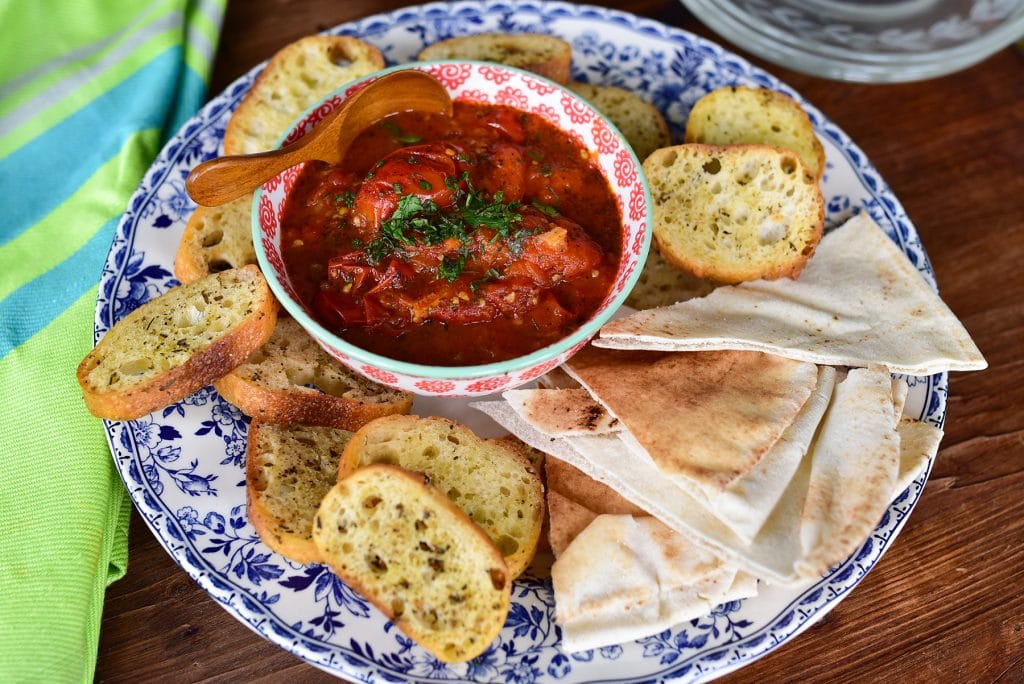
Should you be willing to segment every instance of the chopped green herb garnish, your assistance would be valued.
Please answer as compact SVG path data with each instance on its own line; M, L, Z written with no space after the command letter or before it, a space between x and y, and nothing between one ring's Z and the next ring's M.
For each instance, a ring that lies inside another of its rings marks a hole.
M559 214L558 210L554 207L536 200L531 203L532 206L540 211L547 216L551 217L556 216Z
M355 193L352 191L347 191L334 195L334 200L335 204L343 204L349 208L353 208L355 201Z
M502 274L497 269L492 267L485 272L484 276L471 282L470 285L470 291L475 292L484 284L499 279Z
M540 170L542 175L549 178L552 174L552 168L549 163L542 165Z
M430 182L423 178L419 178L418 183L420 188L425 191L429 191L433 189L433 187Z
M429 246L441 244L450 239L458 239L465 246L472 243L472 234L480 228L488 228L495 232L493 240L503 237L510 240L511 248L521 252L523 240L534 232L519 228L522 218L519 202L505 202L503 193L499 192L489 199L473 187L466 172L457 180L449 177L444 180L454 191L453 206L444 211L432 200L422 200L416 195L401 195L391 217L382 222L379 235L367 246L367 257L371 263L378 263L390 255L402 252L404 246L414 245L418 242ZM439 267L438 276L453 281L464 267L468 253L463 251L460 258L449 257ZM421 178L420 186L425 190L430 189L430 184ZM465 188L460 187L460 182L465 184Z
M522 255L524 248L524 243L527 238L535 235L538 231L525 229L517 232L509 237L508 246L510 253L517 258Z
M465 267L467 256L466 254L461 253L455 256L446 255L438 266L438 277L446 280L452 282L457 279Z
M463 216L467 223L474 228L487 227L495 230L504 237L509 235L513 224L522 221L522 215L517 211L520 206L520 202L503 202L504 196L502 191L497 192L489 202L470 186L465 195L463 210Z
M402 185L400 184L402 183L395 182L392 187L393 187L394 192L397 194L402 194L404 190Z
M406 144L410 144L422 141L421 136L407 134L399 127L394 123L390 121L384 121L381 125L390 135L398 141Z

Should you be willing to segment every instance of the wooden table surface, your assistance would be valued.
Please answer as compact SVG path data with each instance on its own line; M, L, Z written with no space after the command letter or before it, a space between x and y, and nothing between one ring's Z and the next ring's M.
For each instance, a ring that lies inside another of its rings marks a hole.
M821 622L785 646L721 681L735 682L909 681L914 682L1024 682L1024 307L1024 58L1009 48L967 71L922 83L895 85L856 85L823 80L770 65L717 38L672 0L626 0L597 2L661 20L719 42L770 71L799 91L849 134L866 153L900 199L919 232L934 266L943 298L964 323L990 364L985 372L951 375L946 434L926 490L896 543L863 582ZM107 591L96 675L98 681L336 681L250 631L205 594L165 552L133 512L128 574ZM213 94L288 42L337 24L408 4L402 0L232 0L227 10L211 88Z

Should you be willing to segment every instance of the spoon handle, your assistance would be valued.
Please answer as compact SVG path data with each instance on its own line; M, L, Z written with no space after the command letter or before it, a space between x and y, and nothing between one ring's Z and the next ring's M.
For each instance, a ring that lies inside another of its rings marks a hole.
M198 204L205 206L219 206L250 192L282 171L302 161L302 157L291 147L278 150L254 154L220 157L206 161L194 168L186 180L186 189L190 197Z

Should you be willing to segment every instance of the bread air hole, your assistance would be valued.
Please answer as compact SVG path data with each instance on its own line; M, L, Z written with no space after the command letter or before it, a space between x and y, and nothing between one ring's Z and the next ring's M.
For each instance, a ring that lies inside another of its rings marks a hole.
M400 618L403 614L405 609L405 605L403 600L399 598L395 598L390 601L390 606L393 618Z
M352 59L343 46L332 46L328 51L328 58L336 67L346 67L352 64Z
M204 236L202 242L202 247L208 248L219 244L223 238L223 231L220 229L213 229Z
M758 238L761 245L769 245L774 244L786 237L787 229L785 223L765 223L760 228Z
M319 367L315 369L312 383L321 391L332 396L340 397L344 397L352 390L352 386L345 378L337 376L328 368Z
M719 158L714 158L709 161L703 164L702 168L706 173L714 175L720 172L722 167Z
M674 150L669 152L665 153L662 159L662 165L665 167L670 167L676 162L677 154Z
M296 386L305 386L314 383L314 378L308 367L303 366L299 367L293 366L285 367L285 375L289 383Z
M209 269L211 273L218 273L235 268L232 264L225 260L221 259L214 259L209 262Z
M193 305L188 305L174 312L173 319L173 325L180 328L196 326L200 324L203 320L205 313Z
M122 375L136 375L148 372L153 368L152 360L143 358L129 359L119 365L118 370Z
M515 553L519 547L517 540L510 536L506 535L502 535L499 539L496 540L496 545L503 557L507 557Z
M400 465L398 456L394 452L388 451L384 451L384 452L374 455L372 462L375 464Z
M791 175L795 172L797 168L797 164L796 160L792 157L787 156L780 159L780 167L784 173Z

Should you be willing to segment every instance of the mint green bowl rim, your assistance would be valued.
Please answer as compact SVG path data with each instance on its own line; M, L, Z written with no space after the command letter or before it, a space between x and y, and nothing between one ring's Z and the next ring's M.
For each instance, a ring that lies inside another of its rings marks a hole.
M427 379L446 380L467 380L490 376L506 375L553 359L592 337L621 307L639 278L652 241L652 223L650 219L652 203L649 186L640 161L622 133L610 120L588 102L563 85L529 71L505 65L476 60L438 60L399 64L370 74L343 85L326 94L297 117L275 143L274 149L278 149L300 122L329 99L361 83L396 71L416 69L432 65L484 65L514 72L549 85L580 103L609 126L638 169L638 179L643 189L646 223L641 251L637 257L638 265L627 278L625 285L604 310L588 320L573 332L558 341L527 354L503 361L469 366L437 366L398 360L371 352L347 341L325 328L305 310L301 303L291 297L280 282L266 255L262 240L263 233L259 218L259 206L263 193L262 185L255 191L252 203L251 219L253 239L258 264L279 302L304 329L320 342L359 362L388 372ZM619 266L627 257L625 248ZM614 195L619 194L610 182Z

